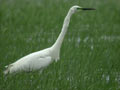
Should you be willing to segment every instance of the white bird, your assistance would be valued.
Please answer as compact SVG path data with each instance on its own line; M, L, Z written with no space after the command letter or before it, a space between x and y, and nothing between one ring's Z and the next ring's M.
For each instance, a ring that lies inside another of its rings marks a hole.
M60 52L61 45L63 41L63 40L68 28L71 16L77 11L79 10L83 11L81 10L96 10L93 8L83 8L79 6L75 5L76 6L71 7L69 11L68 12L67 16L65 18L61 32L55 43L50 47L40 51L34 52L21 58L15 62L7 66L4 67L6 67L6 71L5 69L4 74L9 74L18 72L23 71L31 71L40 70L40 71L46 67L50 64L55 60L55 61L59 60Z

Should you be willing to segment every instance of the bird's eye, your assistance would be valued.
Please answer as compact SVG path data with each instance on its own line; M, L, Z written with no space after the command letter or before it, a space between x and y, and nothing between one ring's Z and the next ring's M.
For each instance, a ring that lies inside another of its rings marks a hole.
M76 8L79 10L80 8L81 7Z

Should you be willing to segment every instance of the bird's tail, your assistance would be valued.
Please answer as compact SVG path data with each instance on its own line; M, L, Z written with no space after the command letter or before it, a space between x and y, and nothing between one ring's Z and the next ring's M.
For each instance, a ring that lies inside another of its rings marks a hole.
M11 64L4 67L7 69L3 72L5 75L9 74L10 70L13 65Z

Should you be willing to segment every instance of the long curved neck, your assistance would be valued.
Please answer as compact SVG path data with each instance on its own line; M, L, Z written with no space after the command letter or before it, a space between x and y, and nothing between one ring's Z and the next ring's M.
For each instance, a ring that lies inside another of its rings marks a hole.
M60 49L61 47L61 45L62 43L66 33L69 25L70 19L73 13L72 13L70 9L67 15L64 20L63 26L60 34L56 41L53 45L52 47L55 49Z

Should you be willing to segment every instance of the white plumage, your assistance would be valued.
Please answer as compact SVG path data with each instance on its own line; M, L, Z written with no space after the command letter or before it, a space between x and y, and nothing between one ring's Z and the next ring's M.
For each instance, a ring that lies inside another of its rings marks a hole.
M58 38L53 46L49 48L36 52L35 52L23 57L15 62L7 66L4 67L6 67L6 71L5 69L4 74L12 73L22 71L31 71L40 70L46 67L55 60L57 60L55 61L59 60L59 56L61 45L63 41L65 35L67 31L67 29L69 25L70 19L73 13L74 13L78 10L94 10L91 8L82 8L79 6L74 6L71 8L70 9L67 15L68 16L66 16L64 21L62 30Z

